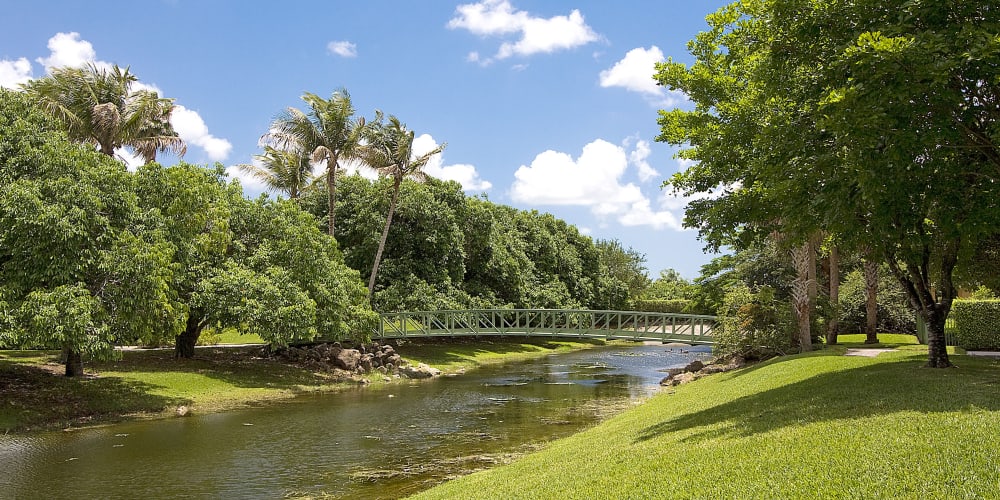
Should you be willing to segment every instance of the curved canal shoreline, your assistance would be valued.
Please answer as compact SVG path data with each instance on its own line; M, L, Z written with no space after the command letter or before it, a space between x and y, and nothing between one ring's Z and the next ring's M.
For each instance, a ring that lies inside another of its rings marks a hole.
M293 364L258 355L261 345L207 346L198 349L195 360L174 360L172 350L137 349L124 351L120 361L88 364L85 378L68 379L59 375L58 353L51 351L0 351L0 380L5 389L0 396L0 430L18 433L58 429L71 430L138 420L170 418L193 414L216 413L278 402L309 393L328 393L356 389L360 386L378 387L410 380L398 377L390 378L378 373L360 376L315 372ZM581 341L566 339L508 339L502 340L439 339L395 343L396 352L413 365L424 363L440 370L446 375L455 375L481 366L518 361L607 345L600 341Z

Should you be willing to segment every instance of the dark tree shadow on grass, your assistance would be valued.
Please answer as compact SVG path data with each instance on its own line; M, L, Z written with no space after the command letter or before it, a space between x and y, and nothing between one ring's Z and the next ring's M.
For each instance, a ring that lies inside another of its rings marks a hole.
M90 364L91 368L99 373L104 372L166 373L173 372L195 373L242 388L269 388L294 390L302 386L315 386L331 381L306 368L273 358L263 357L261 345L250 347L199 347L196 351L195 357L190 359L175 358L173 349L137 350L123 352L120 360Z
M947 369L924 368L925 359L919 355L900 356L898 361L885 362L818 375L798 382L743 397L705 410L680 415L643 429L636 441L643 441L674 432L726 423L721 429L710 429L687 438L693 441L727 436L744 437L792 426L806 425L811 423L912 411L924 413L960 411L974 408L993 411L1000 410L1000 361L965 357L954 360L961 368ZM773 360L750 369L754 371L769 367L780 370L787 361ZM747 376L742 372L731 376Z
M43 368L6 361L0 361L0 428L4 431L19 431L37 428L63 428L75 425L89 425L122 420L122 415L133 413L157 413L174 406L189 404L187 400L158 396L149 393L155 386L113 377L102 378L92 377L68 378Z

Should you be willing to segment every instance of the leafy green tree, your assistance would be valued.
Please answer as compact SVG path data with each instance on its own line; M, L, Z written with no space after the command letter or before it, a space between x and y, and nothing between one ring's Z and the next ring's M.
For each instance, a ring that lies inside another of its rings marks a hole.
M960 249L996 232L998 215L996 173L997 157L996 69L1000 56L1000 46L990 42L998 30L997 2L832 1L820 4L809 0L739 1L709 17L710 30L699 35L690 46L698 61L689 68L671 61L659 68L660 83L685 92L696 102L696 110L661 113L662 141L692 146L681 155L699 162L674 182L687 193L722 188L721 196L692 204L687 220L713 242L724 236L759 233L777 221L790 237L804 242L814 230L828 230L852 250L875 241L873 251L907 291L912 306L929 325L928 366L950 367L943 340L943 324L956 293L952 274L962 255Z
M361 151L361 158L366 165L376 170L379 174L392 179L392 188L390 202L385 224L374 259L368 286L369 294L373 294L379 267L398 199L401 184L406 177L418 181L426 180L427 176L423 169L432 157L443 151L445 145L440 145L433 149L418 156L413 151L414 132L410 130L395 116L390 116L387 124L380 121L372 125L365 136L367 143Z
M146 89L134 89L137 79L127 68L122 69L115 65L108 69L99 68L92 64L82 68L65 67L52 69L50 75L23 84L26 94L46 112L61 122L71 140L98 145L100 152L113 157L116 149L126 147L143 157L146 163L155 161L157 152L171 152L182 156L186 151L186 145L173 128L169 120L174 107L173 99L162 98L154 91Z
M365 119L361 117L354 118L355 111L350 95L344 88L334 92L329 99L324 99L315 94L305 93L302 97L309 107L308 113L289 106L272 124L270 131L262 137L263 141L284 150L293 151L298 148L305 152L309 152L311 161L315 163L325 162L325 176L328 198L328 235L335 236L335 225L337 193L337 172L343 162L357 159L360 151L361 141L366 129Z
M695 285L681 276L679 272L673 269L666 269L661 271L659 277L650 284L643 294L644 298L666 300L693 299L695 291Z
M626 309L629 300L637 298L650 284L645 265L646 260L644 255L631 248L627 248L617 240L597 240L594 245L598 251L601 269L600 275L609 283L604 283L603 292L604 303L599 305L601 309Z
M18 347L60 348L64 350L67 377L81 375L83 358L106 359L115 356L114 346L122 339L146 337L169 326L169 319L160 312L169 308L169 247L159 234L145 231L155 220L155 215L142 212L136 202L134 180L122 165L89 148L71 143L57 124L46 117L24 95L0 90L0 205L0 300L7 325L0 332L0 343Z
M297 200L305 189L312 185L314 178L309 157L296 145L291 145L282 150L269 146L264 146L265 152L255 157L257 163L236 165L240 170L263 182L267 189L285 194L291 199Z
M359 275L346 267L334 240L320 231L314 218L301 210L292 201L246 200L238 183L228 183L221 165L211 169L185 164L165 168L152 164L137 171L141 203L149 211L160 215L160 225L150 229L166 236L172 247L171 313L175 328L168 333L174 337L176 356L190 358L201 332L208 326L231 327L245 333L256 333L267 341L278 345L320 337L334 339L368 335L373 319Z

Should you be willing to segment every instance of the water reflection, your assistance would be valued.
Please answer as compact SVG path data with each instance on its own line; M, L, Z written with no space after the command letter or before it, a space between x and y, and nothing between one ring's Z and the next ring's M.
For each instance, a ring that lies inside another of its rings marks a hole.
M656 346L601 348L472 371L464 375L376 389L354 390L338 394L305 396L287 403L257 409L150 422L137 422L75 432L0 437L0 498L121 498L154 497L272 498L307 495L395 498L418 491L454 476L509 461L547 441L569 435L628 406L632 400L653 394L663 374L657 370L708 357L707 349L682 350Z

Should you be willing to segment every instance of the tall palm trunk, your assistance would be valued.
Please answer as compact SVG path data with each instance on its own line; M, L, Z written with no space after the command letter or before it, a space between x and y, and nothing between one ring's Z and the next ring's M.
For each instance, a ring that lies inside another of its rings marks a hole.
M396 206L402 178L398 177L394 177L393 190L386 222L379 244L375 258L371 275L369 281L368 288L370 298L373 294L374 288L378 270L384 249Z
M826 336L826 343L829 345L835 345L838 341L840 312L839 295L839 252L838 248L835 244L831 246L829 260L829 277L830 283L829 296L832 310L828 325Z
M866 335L865 344L874 344L879 342L877 335L878 294L879 282L878 264L871 259L866 257L863 262L863 268L865 283L866 309L866 315L865 332Z
M810 276L809 267L814 266L812 241L808 241L791 250L791 256L796 273L796 277L792 283L792 297L798 325L798 341L800 352L807 352L812 350L811 330L811 316L810 289L814 287Z
M332 155L327 161L327 176L328 198L328 233L331 237L335 237L335 226L336 190L336 173L338 166L338 158Z

